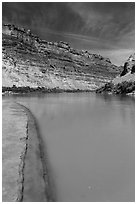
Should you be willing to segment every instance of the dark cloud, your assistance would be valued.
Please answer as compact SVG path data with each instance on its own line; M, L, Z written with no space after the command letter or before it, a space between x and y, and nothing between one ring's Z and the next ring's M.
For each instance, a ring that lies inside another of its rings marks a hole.
M86 2L88 3L80 2L77 3L73 2L39 2L3 2L2 5L2 12L3 22L13 23L30 29L42 38L46 39L50 41L56 41L61 40L68 41L74 47L78 49L86 49L92 52L99 52L103 53L112 59L115 63L119 64L123 63L125 55L125 61L127 57L127 53L134 51L135 33L135 3L131 2L117 2ZM117 61L116 59L116 49L121 55ZM115 56L113 58L113 51Z
M50 29L60 31L64 31L69 32L67 31L77 30L84 25L84 22L83 22L81 17L69 7L67 3L42 3L44 2L39 3L35 2L31 3L18 3L12 2L14 3L3 3L3 20L8 21L15 22L15 23L23 25L32 27L35 26L43 26Z

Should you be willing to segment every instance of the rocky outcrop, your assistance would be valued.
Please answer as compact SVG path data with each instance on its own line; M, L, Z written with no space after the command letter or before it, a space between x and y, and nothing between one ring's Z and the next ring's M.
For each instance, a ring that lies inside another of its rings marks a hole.
M122 71L120 75L115 78L110 82L105 84L105 85L95 91L98 93L105 93L122 94L135 94L135 54L134 54L130 56L124 64L123 70Z
M120 76L124 76L126 74L130 72L131 74L135 73L135 54L131 55L130 56L126 62L125 62L123 71L122 72L120 75Z
M109 59L96 54L92 54L87 51L81 51L71 48L69 44L65 42L49 42L42 40L38 37L32 34L30 30L26 30L23 28L16 27L15 25L5 24L7 25L3 25L2 36L2 52L3 56L2 75L2 84L5 91L5 87L29 87L33 89L38 88L52 89L61 90L94 90L107 82L109 82L116 76L120 74L120 70L117 66L113 65Z
M123 81L123 82L115 84L112 83L112 82L105 84L106 85L96 90L96 93L102 93L117 94L135 94L135 81Z

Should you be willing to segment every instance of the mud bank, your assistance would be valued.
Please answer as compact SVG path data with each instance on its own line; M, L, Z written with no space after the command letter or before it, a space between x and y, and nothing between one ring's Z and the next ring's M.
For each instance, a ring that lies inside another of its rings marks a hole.
M51 201L55 201L55 197L51 188L49 175L48 172L48 162L45 153L45 151L43 151L43 144L36 121L29 109L28 109L24 106L20 104L17 105L19 105L23 108L26 113L28 118L27 127L26 147L22 155L20 156L22 157L20 166L19 171L19 190L18 197L17 201L30 202L38 202Z
M20 171L23 167L23 155L25 155L26 147L26 142L27 136L26 132L27 122L27 116L23 109L19 106L10 100L4 99L2 101L2 201L5 202L14 202L18 200L21 200L21 196L22 187L21 180L23 179L21 176L21 171Z

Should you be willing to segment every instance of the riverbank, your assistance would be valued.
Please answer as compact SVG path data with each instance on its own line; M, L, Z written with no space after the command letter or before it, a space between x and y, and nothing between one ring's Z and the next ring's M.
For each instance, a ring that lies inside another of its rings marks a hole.
M114 94L118 95L116 94L125 95L135 95L135 81L131 82L133 81L124 81L124 82L116 84L113 84L112 82L105 84L106 85L96 90L96 93L103 93Z
M28 137L27 148L27 152L25 157L24 180L23 202L39 202L50 201L54 201L54 199L50 185L48 170L48 162L45 154L43 150L42 139L40 135L36 120L32 114L29 109L28 109L24 106L20 104L25 111L27 115L28 119L27 132Z
M92 92L96 90L84 89L86 90L78 89L66 89L54 88L50 89L43 87L31 87L27 86L23 87L18 87L14 86L10 87L4 87L3 85L2 90L2 94L4 95L19 94L34 93L64 93L62 92L70 93L85 92Z
M20 108L20 106L10 101L4 100L2 102L2 201L5 202L11 202L20 201L22 200L23 182L24 178L23 177L24 159L26 151L27 133L27 116L23 109Z
M16 104L18 108L19 113L23 111L25 118L24 122L20 117L20 113L18 116L14 115L8 121L7 126L3 125L3 128L8 130L10 123L13 127L13 131L10 131L10 137L15 136L13 143L8 142L8 151L10 155L7 152L7 140L4 133L3 134L3 192L3 201L10 201L8 202L16 201L31 202L35 202L54 201L54 199L50 189L48 174L48 170L46 164L46 159L42 147L42 143L38 129L35 119L29 110L24 106L20 104ZM17 147L19 146L19 142L17 140L23 141L23 146L22 144L18 152ZM11 167L16 169L16 175L14 170L11 175L10 170L11 172ZM19 131L22 131L24 133L23 137L20 137ZM18 128L18 131L15 131L14 126L15 123ZM21 128L21 126L19 123L23 123L26 125ZM13 154L11 154L11 151L13 151L15 156L13 158ZM15 122L13 125L10 121L14 121ZM8 157L11 156L10 162ZM12 187L14 182L15 188ZM9 115L7 115L7 119L9 119ZM16 116L16 121L16 123L14 120ZM9 184L12 183L12 186Z

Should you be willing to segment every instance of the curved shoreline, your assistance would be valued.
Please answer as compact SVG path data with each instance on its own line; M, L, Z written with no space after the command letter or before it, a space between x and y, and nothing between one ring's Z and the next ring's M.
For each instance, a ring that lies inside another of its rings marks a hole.
M30 110L23 105L19 103L16 103L19 105L23 108L27 115L28 119L26 130L27 137L26 138L26 143L25 148L21 156L21 162L19 168L19 180L18 185L19 183L19 189L17 201L30 202L42 202L47 201L51 202L55 201L55 196L53 196L53 193L51 188L49 175L48 170L48 162L44 151L43 142L39 132L38 126L35 119Z

